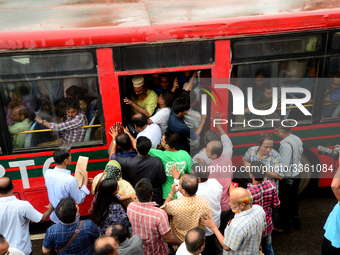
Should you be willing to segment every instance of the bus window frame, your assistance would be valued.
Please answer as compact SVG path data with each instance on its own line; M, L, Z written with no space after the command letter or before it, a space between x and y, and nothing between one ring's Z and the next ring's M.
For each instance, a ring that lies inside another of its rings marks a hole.
M70 78L95 78L97 91L97 104L101 106L98 109L101 123L105 123L99 79L97 54L96 53L97 48L87 48L83 49L70 49L35 51L28 51L17 53L6 53L0 54L0 57L9 57L16 56L14 57L37 55L55 55L62 54L87 52L91 54L94 68L86 70L53 72L37 73L23 74L7 75L0 77L0 85L12 82L27 82L43 80L54 80ZM1 133L0 140L0 155L12 155L26 153L29 151L34 153L50 151L60 146L60 145L39 146L24 148L13 148L7 124L2 97L0 97L0 129ZM103 140L99 140L84 142L68 144L67 145L75 149L103 146L107 145L105 128L105 124L101 124Z

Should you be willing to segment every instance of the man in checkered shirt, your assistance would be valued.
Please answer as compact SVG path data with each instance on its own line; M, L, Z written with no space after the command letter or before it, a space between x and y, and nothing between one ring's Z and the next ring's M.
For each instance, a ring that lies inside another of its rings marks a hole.
M148 178L143 178L136 184L135 189L139 202L134 202L130 203L127 209L127 213L133 229L133 233L139 236L143 239L144 249L144 255L156 254L159 255L168 255L169 251L167 244L174 245L179 245L183 242L171 234L168 217L165 211L156 207L157 206L156 202L151 202L153 191L152 184Z
M252 204L260 205L264 210L266 214L266 227L263 240L262 246L262 250L265 255L273 255L274 253L272 246L271 232L273 231L272 212L272 208L277 208L280 206L280 202L277 191L276 186L274 182L270 180L264 180L265 176L265 166L262 162L258 161L252 161L249 174L252 180L252 184L248 184L248 188L247 189L250 193L252 197Z
M224 255L232 255L236 254L239 255L258 254L261 241L266 224L266 214L260 205L251 205L251 195L245 188L236 188L231 191L230 198L230 205L232 210L235 214L234 218L229 222L225 230L224 236L219 231L212 218L206 218L202 220L203 224L213 230L219 242L224 250Z
M62 131L62 143L72 143L81 142L85 139L86 129L84 128L80 128L80 127L88 125L88 121L86 116L84 112L80 110L79 100L73 99L68 99L66 109L66 114L67 116L65 121L61 123L57 123L49 122L45 120L42 120L40 116L35 117L35 121L55 131Z

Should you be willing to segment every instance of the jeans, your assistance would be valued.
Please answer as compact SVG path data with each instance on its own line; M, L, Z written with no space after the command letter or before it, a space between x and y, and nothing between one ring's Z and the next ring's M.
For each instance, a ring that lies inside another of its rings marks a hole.
M266 255L274 255L274 252L272 246L272 242L271 233L270 233L264 237L262 243L262 252Z

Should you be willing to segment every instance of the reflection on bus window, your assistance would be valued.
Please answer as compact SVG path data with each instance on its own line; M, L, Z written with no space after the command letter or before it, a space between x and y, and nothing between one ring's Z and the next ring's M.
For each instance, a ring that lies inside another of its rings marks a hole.
M323 102L324 103L322 111L322 117L325 118L332 118L339 117L340 107L340 72L336 72L336 73L331 74L330 79L327 80L326 85L326 89Z
M102 135L98 102L98 95L96 77L96 72L92 69L94 65L91 53L76 53L68 54L64 53L62 54L38 55L0 58L0 66L4 63L8 64L6 73L0 74L3 81L0 85L0 91L6 115L6 121L11 137L13 149L58 145L62 143L74 143L94 141L102 141ZM55 73L51 74L49 78L39 78L43 75L57 70L68 71L72 71L76 70L72 76L73 78L64 78ZM92 76L88 75L85 77L77 77L78 71L83 70L88 73L87 69L91 69ZM31 72L30 78L26 78L23 82L21 77L26 75ZM6 82L6 79L14 81L17 76L18 82Z
M243 92L245 105L245 116L238 116L234 117L236 122L241 122L244 120L259 119L264 120L282 118L292 118L300 121L309 119L310 117L306 116L295 106L287 105L286 116L281 116L281 89L284 87L297 87L306 89L310 91L313 99L317 78L318 59L302 59L300 60L292 60L277 62L267 62L248 65L239 65L233 68L233 76L236 77L234 84L240 87ZM274 103L277 102L277 106L272 113L265 115L257 116L250 111L248 99L256 110L267 110L272 109L273 101L273 93L275 98ZM288 93L287 98L304 98L306 94L302 93L290 92L292 93ZM312 100L305 105L308 111L312 112ZM248 88L252 88L252 94L248 94ZM275 89L272 88L277 88L277 95L275 95ZM271 122L264 122L269 125Z
M331 49L334 50L340 50L340 32L336 32L333 36L332 40Z
M263 39L251 40L247 40L237 41L234 46L234 57L238 59L268 56L281 55L310 52L315 52L321 49L322 35L306 35L304 36L291 36L283 37L278 39L268 38Z

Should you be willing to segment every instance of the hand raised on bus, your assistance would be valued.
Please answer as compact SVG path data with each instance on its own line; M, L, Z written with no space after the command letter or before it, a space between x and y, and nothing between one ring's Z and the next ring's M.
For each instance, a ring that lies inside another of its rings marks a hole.
M114 127L118 133L119 134L123 132L123 127L121 123L119 122L117 122L114 126Z
M116 137L119 133L117 131L117 125L116 127L117 122L115 125L110 127L110 129L109 133L111 136L114 141Z
M134 103L129 99L126 97L122 100L127 104L133 106Z
M173 94L178 87L179 87L178 78L175 78L173 84L173 88L172 86L171 92L173 92Z

